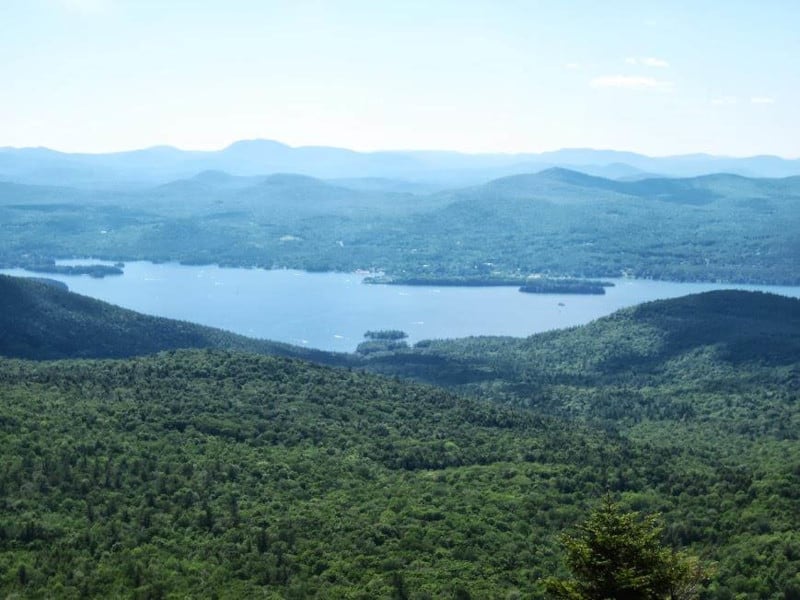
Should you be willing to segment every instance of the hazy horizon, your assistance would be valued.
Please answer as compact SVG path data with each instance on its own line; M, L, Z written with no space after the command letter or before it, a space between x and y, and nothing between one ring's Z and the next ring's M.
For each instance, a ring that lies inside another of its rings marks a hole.
M167 145L184 149L214 150L241 139L275 139L292 146L328 146L365 152L406 149L485 154L537 153L565 148L612 148L656 157L700 153L735 157L761 155L800 157L800 117L794 109L800 102L800 74L793 63L800 50L795 24L800 21L800 4L777 0L754 5L680 1L665 6L628 2L603 7L585 0L565 4L512 1L499 6L484 0L405 3L400 7L349 0L328 3L239 0L233 3L135 2L128 0L6 0L0 11L7 28L0 42L0 75L6 83L0 98L0 146L54 148L64 152L102 153Z

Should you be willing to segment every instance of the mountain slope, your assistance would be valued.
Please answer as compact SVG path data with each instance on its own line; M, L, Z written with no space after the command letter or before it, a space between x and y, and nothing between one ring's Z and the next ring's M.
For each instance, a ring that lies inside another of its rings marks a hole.
M697 459L695 464L684 463L678 474L667 469L661 472L663 488L681 504L698 492L715 510L703 517L696 514L669 526L670 534L682 543L702 539L719 521L730 519L730 535L715 536L715 547L720 551L718 579L709 598L767 597L795 594L800 588L784 576L798 571L768 550L784 543L797 548L800 540L784 527L797 530L800 501L796 493L800 480L800 410L797 393L800 388L800 300L759 293L721 291L643 304L574 329L545 333L522 340L507 338L476 338L422 343L412 350L374 357L370 368L389 374L414 377L504 404L529 407L539 413L598 426L644 445L652 451ZM775 493L776 513L769 514L731 499L727 494L752 494L760 486ZM637 490L628 495L648 505L668 502ZM774 472L776 479L770 484L754 473L761 469ZM628 486L635 467L618 483ZM767 583L764 573L783 573ZM777 514L794 515L785 520Z
M501 372L507 368L509 374L520 369L538 370L548 381L563 375L616 376L617 370L634 369L641 375L656 371L669 361L680 359L683 355L713 349L715 359L735 365L741 363L756 363L769 366L800 363L800 299L766 293L735 290L718 290L641 304L621 310L583 326L538 334L525 338L483 337L427 341L397 353L398 363L418 357L475 361L474 368L479 373L491 366Z
M581 443L612 460L613 444L601 444L596 435L574 431L575 449L565 448L563 432L547 431L536 418L459 399L443 391L281 359L201 351L182 352L133 360L31 363L0 359L0 448L6 464L0 476L5 501L0 508L0 588L4 596L89 597L189 597L344 598L389 597L399 589L446 598L462 587L481 598L535 588L537 577L554 568L548 535L558 515L540 517L536 526L510 529L511 519L531 517L535 505L523 490L538 481L542 501L564 500L555 483L574 461ZM527 467L518 457L534 451L540 463Z
M800 299L755 292L715 291L675 299L652 302L625 309L581 327L538 334L525 339L488 337L425 342L414 348L371 357L370 368L384 373L408 376L466 391L499 401L530 406L546 414L568 416L634 428L644 420L685 424L702 422L708 427L758 427L763 434L798 439L793 424L800 424L800 411L791 398L800 380Z
M790 283L800 281L796 258L800 245L800 186L795 178L780 180L750 180L724 174L693 179L651 179L632 182L613 181L558 168L539 173L500 179L481 186L443 193L450 203L427 213L410 217L402 225L403 237L396 241L398 226L372 232L372 240L383 235L415 251L401 266L406 272L415 274L476 276L487 263L498 273L538 273L595 278L612 277L628 274L644 278L675 280Z
M494 180L474 188L451 192L454 198L478 198L491 195L514 198L526 198L543 197L556 202L575 196L586 199L591 197L591 193L598 194L605 193L692 205L701 205L716 201L730 202L743 199L766 198L777 195L800 198L799 177L790 177L777 179L751 178L725 173L719 173L687 178L672 178L652 177L623 181L596 176L565 168L550 168L536 173L515 175Z
M181 348L217 348L304 358L326 363L337 363L346 361L344 356L302 348L276 342L256 340L224 331L191 323L144 315L34 280L0 275L0 356L42 360L99 357L105 358L128 357Z

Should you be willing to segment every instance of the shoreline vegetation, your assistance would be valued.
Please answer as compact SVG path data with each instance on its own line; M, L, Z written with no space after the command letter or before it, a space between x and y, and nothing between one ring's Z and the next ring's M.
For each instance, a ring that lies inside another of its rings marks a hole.
M520 287L520 293L538 293L604 295L605 291L594 291L597 286L605 288L616 286L615 282L597 278L587 279L559 275L547 276L496 275L486 276L391 276L380 271L363 269L343 270L338 269L320 270L289 266L263 266L234 262L176 261L135 258L129 262L146 262L154 265L173 263L182 266L213 266L222 269L237 269L273 271L278 270L294 270L310 274L327 273L344 273L363 276L362 284L377 285L456 287ZM0 269L18 269L32 273L60 275L87 275L99 279L109 276L124 275L125 262L116 258L96 257L101 261L118 261L113 264L59 265L55 261L72 260L71 256L63 256L34 263L0 263ZM670 283L693 283L698 284L764 286L775 287L797 287L799 283L767 280L703 278L667 278L644 276L623 272L606 278L613 279ZM587 286L586 291L569 291L581 286ZM522 288L541 288L542 291Z
M519 286L519 291L524 293L549 294L605 295L605 287L614 287L614 282L576 278L531 276L503 276L471 277L465 276L443 277L394 277L380 274L365 277L362 283L370 285L442 286L447 287L506 287ZM119 262L112 265L98 264L76 265L59 265L54 262L24 266L25 270L34 273L65 275L87 275L99 279L109 276L123 275L124 263Z
M371 340L399 340L408 338L408 334L404 331L395 329L388 329L384 330L369 330L364 333L364 338Z
M423 276L397 277L386 275L366 276L362 283L374 285L396 285L419 286L466 287L507 287L524 285L529 279L525 276Z

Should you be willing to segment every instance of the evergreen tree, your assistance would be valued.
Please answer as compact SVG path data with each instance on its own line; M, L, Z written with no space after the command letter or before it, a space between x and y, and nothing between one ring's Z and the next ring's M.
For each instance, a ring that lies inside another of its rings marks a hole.
M696 559L682 552L676 552L661 543L662 528L656 516L643 516L635 512L623 512L610 497L606 496L600 505L578 529L578 533L563 535L562 540L567 556L567 564L573 575L572 579L549 578L545 583L548 593L554 598L569 600L688 600L696 598L707 572Z

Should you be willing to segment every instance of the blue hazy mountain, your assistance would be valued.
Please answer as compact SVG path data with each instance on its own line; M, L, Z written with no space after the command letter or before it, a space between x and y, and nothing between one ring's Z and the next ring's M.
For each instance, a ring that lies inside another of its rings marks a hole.
M473 185L513 174L535 172L554 167L563 167L607 178L633 180L652 176L685 177L724 172L751 177L782 177L800 174L800 161L771 156L758 156L739 158L698 154L664 157L652 157L630 152L588 149L567 149L537 154L469 154L441 151L395 151L361 152L340 148L319 146L292 147L272 140L244 140L217 151L188 151L166 146L103 154L65 153L45 148L0 148L0 180L45 185L110 188L136 185L147 186L190 177L204 171L221 171L238 176L253 176L289 172L321 178L373 178L434 183L444 186Z

